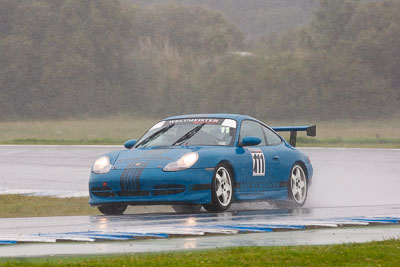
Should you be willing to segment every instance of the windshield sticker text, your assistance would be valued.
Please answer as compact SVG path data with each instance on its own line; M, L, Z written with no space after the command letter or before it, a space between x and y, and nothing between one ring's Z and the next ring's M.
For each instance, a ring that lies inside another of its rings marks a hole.
M201 118L196 118L192 119L188 119L170 120L166 121L170 124L189 124L191 123L196 124L200 124L204 123L209 124L220 124L220 120L219 119Z

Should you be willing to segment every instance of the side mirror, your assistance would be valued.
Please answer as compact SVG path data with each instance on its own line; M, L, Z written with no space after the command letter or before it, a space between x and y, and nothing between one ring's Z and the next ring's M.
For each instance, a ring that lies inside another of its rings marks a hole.
M124 147L128 149L131 149L137 142L137 140L135 139L131 139L129 140L124 143Z
M263 141L260 138L252 136L247 136L242 139L241 146L254 146L259 144Z

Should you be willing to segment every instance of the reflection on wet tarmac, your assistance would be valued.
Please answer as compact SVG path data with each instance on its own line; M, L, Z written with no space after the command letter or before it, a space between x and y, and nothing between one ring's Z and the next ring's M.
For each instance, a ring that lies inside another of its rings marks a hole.
M108 222L108 218L106 217L101 218L99 219L97 225L98 223L98 229L100 230L104 230L108 228L107 226Z
M195 226L197 224L196 219L195 217L190 217L186 219L184 223L185 226Z

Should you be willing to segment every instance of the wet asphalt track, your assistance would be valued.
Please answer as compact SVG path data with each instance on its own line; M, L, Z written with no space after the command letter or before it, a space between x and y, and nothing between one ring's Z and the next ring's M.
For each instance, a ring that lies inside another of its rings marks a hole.
M56 255L99 254L145 252L218 248L232 246L261 246L333 244L349 242L363 242L396 238L400 238L400 205L349 207L341 208L321 208L303 209L292 211L271 209L234 211L217 214L202 213L194 214L151 214L112 216L91 216L40 218L0 219L0 239L3 244L0 248L0 257L10 257Z
M46 255L53 254L107 253L153 251L243 245L269 245L318 244L352 242L361 242L400 237L400 198L398 191L400 184L400 150L380 149L334 149L302 148L310 157L315 169L314 182L305 208L293 211L272 209L268 204L263 203L235 205L227 212L219 214L202 213L189 215L169 213L156 213L132 214L121 216L92 216L36 218L0 219L0 244L8 244L0 248L0 256ZM91 164L96 157L108 151L118 149L118 147L55 146L0 146L0 193L21 193L43 195L76 196L87 195L87 182ZM85 241L79 244L63 243L52 243L58 241ZM107 242L111 240L130 240L132 239L147 239L127 242ZM338 228L340 227L376 225L380 226L356 228ZM41 244L18 244L31 241L42 242ZM218 236L209 236L216 233L223 234ZM244 232L257 234L235 234ZM162 207L164 212L169 210Z

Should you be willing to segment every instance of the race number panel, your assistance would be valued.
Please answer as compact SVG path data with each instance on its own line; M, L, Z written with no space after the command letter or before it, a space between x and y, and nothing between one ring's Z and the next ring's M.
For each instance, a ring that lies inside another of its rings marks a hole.
M265 158L263 153L262 150L258 149L249 149L250 152L252 157L253 169L253 176L265 176Z

